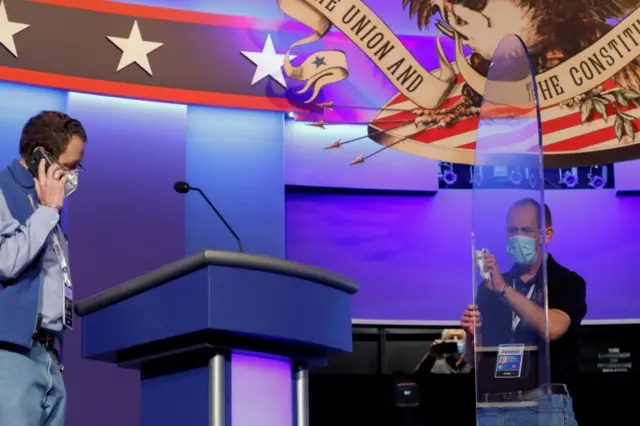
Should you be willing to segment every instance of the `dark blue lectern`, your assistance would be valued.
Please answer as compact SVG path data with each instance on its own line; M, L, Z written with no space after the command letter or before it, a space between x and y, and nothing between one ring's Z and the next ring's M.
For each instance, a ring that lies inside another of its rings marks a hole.
M83 317L82 338L82 356L87 359L104 361L139 370L141 379L141 422L143 426L185 425L236 426L308 426L308 367L324 363L329 354L352 351L351 297L359 288L353 281L328 271L273 258L239 253L208 250L183 259L121 284L77 304L76 313Z

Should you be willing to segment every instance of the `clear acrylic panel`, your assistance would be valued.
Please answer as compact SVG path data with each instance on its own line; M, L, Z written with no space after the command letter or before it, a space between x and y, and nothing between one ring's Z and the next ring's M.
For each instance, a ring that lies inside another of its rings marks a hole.
M531 60L521 39L514 35L505 37L497 48L488 73L480 114L473 172L472 243L474 300L481 319L475 330L475 349L477 418L508 416L513 424L550 425L550 380L548 348L546 262L544 199L544 180L542 154L542 139L536 90Z

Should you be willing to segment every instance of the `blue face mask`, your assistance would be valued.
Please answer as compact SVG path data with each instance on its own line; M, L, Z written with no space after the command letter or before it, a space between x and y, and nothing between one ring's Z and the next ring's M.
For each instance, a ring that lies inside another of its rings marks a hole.
M458 354L462 354L464 349L464 342L462 341L458 341L457 344L458 350Z
M536 241L534 238L526 237L521 235L518 235L507 238L507 251L509 255L511 255L515 262L521 265L530 265L534 262L537 253L536 246Z

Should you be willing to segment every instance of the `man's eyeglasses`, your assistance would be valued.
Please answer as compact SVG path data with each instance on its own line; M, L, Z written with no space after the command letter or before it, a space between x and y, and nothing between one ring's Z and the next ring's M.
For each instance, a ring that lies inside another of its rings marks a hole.
M60 165L61 169L65 172L67 173L74 172L82 172L86 171L86 170L83 165L79 163L73 167L63 166L65 165Z

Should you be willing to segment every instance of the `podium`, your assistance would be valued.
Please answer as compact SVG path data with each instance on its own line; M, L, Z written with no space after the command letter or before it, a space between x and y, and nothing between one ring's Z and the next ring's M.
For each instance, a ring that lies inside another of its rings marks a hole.
M113 363L120 367L139 370L141 383L141 426L158 426L179 424L221 426L308 426L308 368L324 364L330 354L350 352L352 347L351 296L359 290L356 283L340 275L313 267L269 257L233 252L205 250L118 285L76 304L75 311L82 318L82 356L86 359Z

